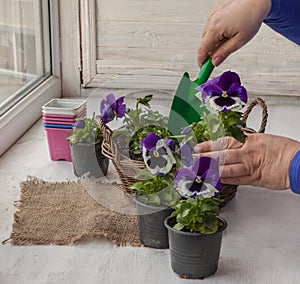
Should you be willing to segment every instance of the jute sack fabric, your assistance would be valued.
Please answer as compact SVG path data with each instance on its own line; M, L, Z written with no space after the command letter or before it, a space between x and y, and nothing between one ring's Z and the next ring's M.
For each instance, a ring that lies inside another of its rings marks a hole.
M135 213L135 209L129 196L120 190L116 184L99 182L85 178L78 181L56 182L50 182L44 181L35 177L28 177L26 181L21 182L20 186L21 190L20 200L16 203L17 211L14 216L14 222L11 235L9 240L14 245L44 245L48 244L63 245L70 245L87 238L105 239L117 245L126 246L141 246L138 235L137 220Z

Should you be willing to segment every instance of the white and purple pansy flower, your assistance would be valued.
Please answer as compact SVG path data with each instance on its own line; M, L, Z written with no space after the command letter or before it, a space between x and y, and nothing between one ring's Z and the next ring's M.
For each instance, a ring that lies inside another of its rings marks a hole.
M197 196L201 196L205 198L209 198L217 194L221 187L219 171L219 163L218 159L207 157L201 157L197 160L196 160L192 166L186 168L182 168L178 170L175 176L174 183L177 190L179 194L187 198L193 198Z
M238 74L232 71L228 71L215 78L208 81L196 88L196 90L200 92L195 95L201 99L201 100L205 105L218 112L225 112L229 110L236 111L240 110L247 102L247 92L245 88L241 84L240 78Z
M117 99L115 98L113 94L108 94L105 99L102 100L100 104L100 112L101 120L105 123L107 123L111 121L116 117L121 119L124 115L126 111L126 106L124 103L124 96Z
M164 175L168 173L172 168L176 161L173 155L172 151L166 142L171 142L167 139L162 139L157 135L153 132L151 132L142 140L141 144L143 152L143 157L145 164L149 170L153 175Z

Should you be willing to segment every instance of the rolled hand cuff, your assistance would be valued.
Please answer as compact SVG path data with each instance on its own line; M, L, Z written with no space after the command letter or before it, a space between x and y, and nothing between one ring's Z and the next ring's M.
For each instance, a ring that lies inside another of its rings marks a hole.
M298 150L298 151L293 158L291 162L289 172L290 186L291 190L295 193L300 194L300 150Z

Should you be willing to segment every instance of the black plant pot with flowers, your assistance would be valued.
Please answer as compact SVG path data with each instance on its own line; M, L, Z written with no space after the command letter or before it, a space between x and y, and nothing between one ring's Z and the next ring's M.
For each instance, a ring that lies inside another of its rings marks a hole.
M136 204L138 219L139 236L140 240L145 246L153 248L161 249L165 249L169 248L168 237L168 233L166 228L164 225L164 221L174 210L173 208L164 206L157 206L146 204L138 200L138 198L134 196L134 200Z
M173 228L176 223L176 218L172 217L168 217L165 221L165 225L168 230L171 264L172 270L180 276L180 277L188 279L201 279L213 275L217 271L223 232L227 226L227 222L219 216L218 219L220 223L219 229L214 234L204 234L196 232L192 232L185 230L180 231Z
M72 157L74 174L79 177L89 172L93 177L99 178L107 175L108 168L109 164L109 159L101 153L101 143L95 144L77 143L72 145L71 146L71 153Z
M71 153L73 165L73 170L75 175L79 177L89 172L93 177L99 178L105 176L107 173L109 163L109 159L102 154L102 148L103 136L99 128L95 119L95 113L93 113L93 118L85 117L79 119L74 123L73 128L69 135L67 139L70 144L71 148Z

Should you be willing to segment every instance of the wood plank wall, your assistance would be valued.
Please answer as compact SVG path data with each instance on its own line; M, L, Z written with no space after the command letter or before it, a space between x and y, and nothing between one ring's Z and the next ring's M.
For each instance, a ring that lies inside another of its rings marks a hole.
M183 72L188 71L193 79L199 71L196 61L196 53L206 19L213 1L209 0L109 0L96 0L97 14L96 28L97 32L97 75L89 86L94 87L101 86L135 88L148 88L175 89ZM272 31L264 24L256 37L249 43L233 55L220 67L214 70L213 77L229 69L237 72L241 75L243 83L254 95L288 95L292 96L300 94L300 48L286 39Z

